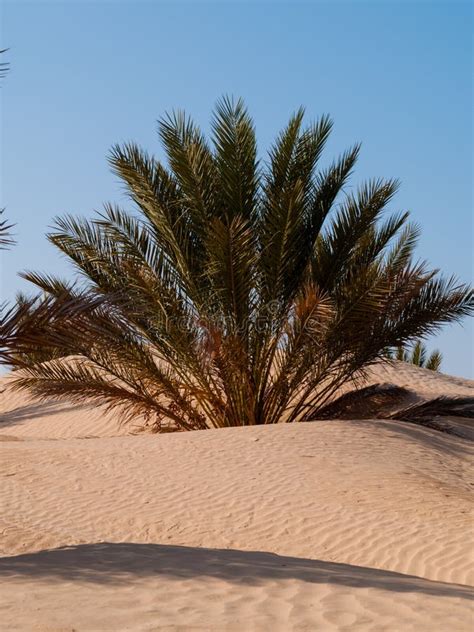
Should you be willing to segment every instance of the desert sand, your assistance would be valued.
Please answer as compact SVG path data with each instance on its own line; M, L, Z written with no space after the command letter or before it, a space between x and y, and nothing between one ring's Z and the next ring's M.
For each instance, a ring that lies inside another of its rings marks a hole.
M227 429L158 435L134 434L136 427L119 425L116 415L96 407L38 402L23 393L12 393L7 376L0 383L0 629L7 631L79 632L122 631L383 631L471 631L474 621L472 584L474 580L472 441L403 422L334 420L291 425ZM440 395L473 395L473 383L394 362L392 367L376 367L370 379L409 387L418 399Z

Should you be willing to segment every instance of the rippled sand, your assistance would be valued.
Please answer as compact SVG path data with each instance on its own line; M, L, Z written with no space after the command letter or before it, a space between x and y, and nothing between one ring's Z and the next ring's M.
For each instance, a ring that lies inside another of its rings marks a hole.
M474 622L471 585L473 581L472 442L414 425L390 421L326 421L295 425L242 428L159 435L130 435L130 427L120 426L113 414L106 415L98 408L39 403L10 391L6 377L0 400L0 506L0 630L79 632L159 630L200 631L394 631L471 630ZM472 393L472 383L400 365L381 371L381 381L397 382L425 396Z

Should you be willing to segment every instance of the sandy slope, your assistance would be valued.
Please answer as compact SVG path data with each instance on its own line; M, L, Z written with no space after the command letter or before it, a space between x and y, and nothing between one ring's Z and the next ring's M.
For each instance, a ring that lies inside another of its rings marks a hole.
M288 426L228 429L163 435L115 436L128 430L118 426L114 415L104 416L99 409L39 404L5 390L1 397L0 448L0 630L89 632L133 630L214 631L367 631L459 631L472 629L474 612L469 585L473 583L472 442L399 422L328 421ZM397 379L428 395L472 393L472 383L405 367L397 367Z

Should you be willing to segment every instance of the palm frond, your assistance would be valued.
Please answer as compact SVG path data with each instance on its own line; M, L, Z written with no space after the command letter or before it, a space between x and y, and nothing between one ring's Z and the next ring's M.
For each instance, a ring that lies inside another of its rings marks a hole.
M408 222L400 233L396 242L386 257L386 264L387 268L395 273L399 272L409 265L412 259L415 247L416 247L420 234L420 229L418 225Z
M0 250L7 248L16 243L11 234L11 230L14 226L13 224L9 224L6 219L0 219ZM0 209L0 216L3 214L5 209Z
M373 229L381 213L394 195L399 185L395 180L384 181L380 180L374 180L359 188L357 195L349 195L341 207L330 227L320 238L317 244L316 261L313 266L316 274L315 282L322 288L330 290L331 286L350 263L352 257L361 240ZM389 229L390 239L394 233L393 229ZM400 223L401 219L397 218L394 223Z
M304 279L320 227L315 220L315 214L321 215L328 200L328 191L321 191L322 195L316 200L314 181L314 171L331 129L332 123L328 116L324 116L308 129L300 131L304 113L301 108L292 118L270 152L270 162L267 173L264 174L264 189L265 193L260 220L261 264L264 273L262 290L266 301L281 300L285 303L292 300ZM328 189L330 179L333 190L338 188L334 181L336 169L349 171L350 158L345 158L345 165L337 164L323 180Z
M382 418L387 417L392 412L394 407L399 406L410 395L410 391L402 387L391 384L377 384L349 391L318 410L312 420L333 419L354 419L352 420Z
M208 219L216 214L216 183L217 177L215 161L208 145L201 131L183 112L176 112L159 119L159 134L167 154L168 160L181 193L184 202L192 219L193 227L198 233L204 228Z
M440 369L443 357L439 350L436 350L431 353L426 362L425 367L430 370L439 371Z
M429 420L441 416L451 416L469 418L474 418L474 397L451 397L444 396L418 403L393 413L391 417L403 421L420 422L418 421Z
M257 148L254 125L241 99L235 100L224 96L217 104L212 125L216 167L218 174L218 193L222 219L226 218L227 223L231 222L234 217L239 215L248 219L254 215L257 207L258 185L258 173Z
M244 332L251 322L252 301L251 290L254 285L255 266L257 258L257 252L255 240L250 224L243 217L238 215L228 224L217 218L212 222L212 229L208 245L209 259L207 273L211 280L214 293L213 303L221 305L222 313L227 314L230 318L228 325L239 329L243 338Z
M10 67L8 62L0 62L0 79L5 77ZM6 53L8 49L2 49L1 51L0 49L0 54Z

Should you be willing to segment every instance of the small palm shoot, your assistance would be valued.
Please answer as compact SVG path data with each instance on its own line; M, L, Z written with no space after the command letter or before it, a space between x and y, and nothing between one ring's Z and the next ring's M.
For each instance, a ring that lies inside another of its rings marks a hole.
M394 350L387 350L386 357L395 359L409 363L419 367L429 369L435 371L440 371L442 360L442 355L439 350L435 350L428 356L426 345L418 339L411 348L404 346L400 346Z

